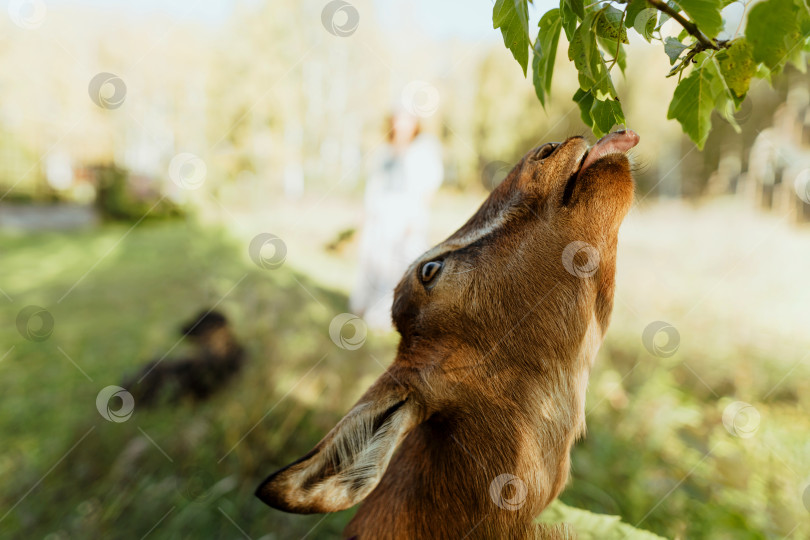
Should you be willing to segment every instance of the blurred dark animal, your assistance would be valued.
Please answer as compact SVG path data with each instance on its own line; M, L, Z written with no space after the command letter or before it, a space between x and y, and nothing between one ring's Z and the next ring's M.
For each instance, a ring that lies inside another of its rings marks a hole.
M488 539L571 538L567 526L535 525L535 517L560 494L568 480L570 448L585 429L585 396L589 373L608 326L614 298L617 232L633 200L634 184L626 152L639 141L631 130L609 134L591 148L582 137L573 137L562 143L547 143L528 153L460 230L413 262L396 288L392 314L401 339L395 360L340 422L309 453L266 478L255 494L269 506L295 513L337 512L362 502L343 536L362 540L448 538Z
M187 397L197 401L206 399L230 380L241 368L244 362L244 349L237 341L224 315L215 311L203 311L181 329L181 333L191 341L194 350L186 358L155 360L147 364L137 373L129 378L122 384L133 396L137 405L151 405L162 402L174 402Z

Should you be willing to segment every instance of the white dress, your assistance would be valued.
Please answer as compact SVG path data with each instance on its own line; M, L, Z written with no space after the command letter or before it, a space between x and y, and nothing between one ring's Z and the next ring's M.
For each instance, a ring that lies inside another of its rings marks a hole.
M360 249L360 264L357 282L350 299L350 310L363 317L370 328L390 329L393 290L412 261L424 252L427 247L428 204L441 184L443 175L440 143L433 136L419 134L408 147L398 153L392 145L385 145L374 159L368 176L365 199L365 220Z

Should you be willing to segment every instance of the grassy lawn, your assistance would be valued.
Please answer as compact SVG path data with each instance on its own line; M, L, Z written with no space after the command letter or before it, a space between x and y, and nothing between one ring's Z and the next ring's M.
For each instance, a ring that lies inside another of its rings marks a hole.
M392 359L396 337L370 334L362 349L340 350L328 337L331 318L347 310L346 295L308 277L325 271L301 272L309 263L300 259L274 270L261 270L248 259L246 239L215 228L177 222L144 223L130 232L128 225L108 225L94 231L0 237L0 287L12 300L0 297L0 377L2 449L0 453L0 536L61 538L140 537L148 534L161 538L241 537L240 529L253 538L332 538L338 536L352 512L300 517L270 510L253 497L252 490L268 473L305 453L327 432ZM805 292L790 274L779 283L748 287L770 268L744 261L726 289L715 284L736 258L707 238L666 236L667 212L633 214L622 239L616 309L610 333L597 361L588 396L588 436L573 452L573 480L561 499L570 506L621 516L626 521L670 538L723 538L808 537L810 528L801 493L809 478L810 427L804 320L799 316ZM229 316L251 359L245 370L227 389L202 405L183 404L158 410L138 409L126 423L107 422L96 412L96 395L105 386L119 384L124 374L172 349L180 355L178 326L201 309L216 305ZM640 336L646 324L659 318L673 323L681 333L680 347L675 356L659 359L645 349ZM54 317L53 335L41 343L23 340L14 323L18 312L27 305L44 306ZM754 438L733 437L720 420L727 405L735 401L753 403L761 418ZM706 270L694 261L677 260L691 238L703 264L716 269L703 283ZM758 305L741 316L739 304L761 298ZM669 271L655 267L662 259L670 261ZM807 242L803 233L790 241Z
M300 517L269 510L251 495L259 479L312 448L383 368L370 356L387 359L392 339L371 336L361 351L342 351L329 340L328 329L333 315L345 311L345 299L286 269L272 271L256 268L235 242L220 233L178 223L140 225L116 245L129 227L110 226L98 231L3 239L3 288L15 301L3 303L2 344L10 351L0 364L0 392L4 396L0 424L4 442L0 466L0 508L7 509L23 498L0 526L0 530L25 532L25 536L86 537L142 537L165 515L158 537L231 537L239 534L232 521L256 538L268 531L285 531L280 537L301 537L317 526L311 537L335 537L345 524L350 514ZM105 386L120 383L123 374L150 359L161 356L177 343L180 322L219 302L249 350L250 362L238 380L209 402L198 406L186 404L158 411L139 410L125 423L106 422L95 409L96 394ZM48 308L55 321L52 337L39 343L22 340L13 322L19 309L30 303Z

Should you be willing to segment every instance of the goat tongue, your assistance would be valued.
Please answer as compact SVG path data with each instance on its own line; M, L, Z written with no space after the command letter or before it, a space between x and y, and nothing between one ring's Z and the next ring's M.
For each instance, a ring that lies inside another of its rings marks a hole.
M639 143L639 137L633 130L623 130L608 134L601 138L591 149L588 153L580 169L580 173L600 158L612 153L625 153Z

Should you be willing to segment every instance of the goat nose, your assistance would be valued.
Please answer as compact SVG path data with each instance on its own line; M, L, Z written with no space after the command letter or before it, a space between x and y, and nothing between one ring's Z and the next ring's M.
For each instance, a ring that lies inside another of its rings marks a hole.
M541 160L546 158L554 152L558 148L560 144L555 142L550 142L540 146L535 152L532 158L536 160Z

